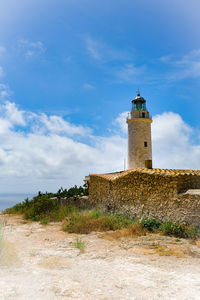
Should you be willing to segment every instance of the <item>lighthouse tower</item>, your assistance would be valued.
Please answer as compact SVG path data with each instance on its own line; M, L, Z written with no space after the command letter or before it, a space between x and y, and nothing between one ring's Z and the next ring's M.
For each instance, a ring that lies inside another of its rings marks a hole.
M141 96L139 90L137 95L132 101L132 110L129 114L127 118L128 130L128 169L137 168L141 168L145 167L148 168L152 168L152 154L151 131L151 126L152 120L146 107L146 100Z

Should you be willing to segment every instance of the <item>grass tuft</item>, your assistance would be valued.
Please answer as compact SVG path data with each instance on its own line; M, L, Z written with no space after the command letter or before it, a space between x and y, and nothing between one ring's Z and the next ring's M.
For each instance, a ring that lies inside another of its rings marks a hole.
M74 243L74 247L80 250L80 252L84 252L86 245L84 241L82 241L82 239L77 237L75 242Z

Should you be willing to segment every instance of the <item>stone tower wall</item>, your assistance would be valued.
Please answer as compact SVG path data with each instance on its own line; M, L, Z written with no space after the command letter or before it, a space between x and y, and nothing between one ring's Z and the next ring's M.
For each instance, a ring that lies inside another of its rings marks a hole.
M137 118L139 119L131 119L127 121L128 125L128 169L145 167L145 160L152 160L152 153L151 132L151 122L153 122L149 119ZM144 142L146 141L147 143L147 147L144 147Z

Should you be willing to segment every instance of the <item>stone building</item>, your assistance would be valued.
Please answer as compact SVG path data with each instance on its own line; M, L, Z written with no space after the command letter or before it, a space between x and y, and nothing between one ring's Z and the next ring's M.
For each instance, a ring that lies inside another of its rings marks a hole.
M195 224L200 226L200 171L184 170L158 169L137 168L120 172L105 174L96 174L90 175L89 198L91 205L96 206L104 211L107 211L125 215L134 218L154 218L163 221L182 221Z
M133 105L132 110L127 119L128 129L128 170L120 172L105 174L92 174L87 181L89 181L89 200L92 206L96 206L105 211L113 212L135 218L154 218L163 221L182 221L195 224L200 226L200 171L188 170L152 169L151 125L152 120L146 107L146 100L138 93L137 97L132 101Z

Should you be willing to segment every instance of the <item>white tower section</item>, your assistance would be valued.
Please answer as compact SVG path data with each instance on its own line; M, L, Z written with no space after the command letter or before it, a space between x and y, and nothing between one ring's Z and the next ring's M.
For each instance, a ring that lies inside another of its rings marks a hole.
M152 168L152 153L151 130L151 126L152 120L146 108L146 100L142 97L141 97L139 91L136 98L132 100L132 110L129 114L127 118L128 130L128 169L137 168L144 168L142 167Z

